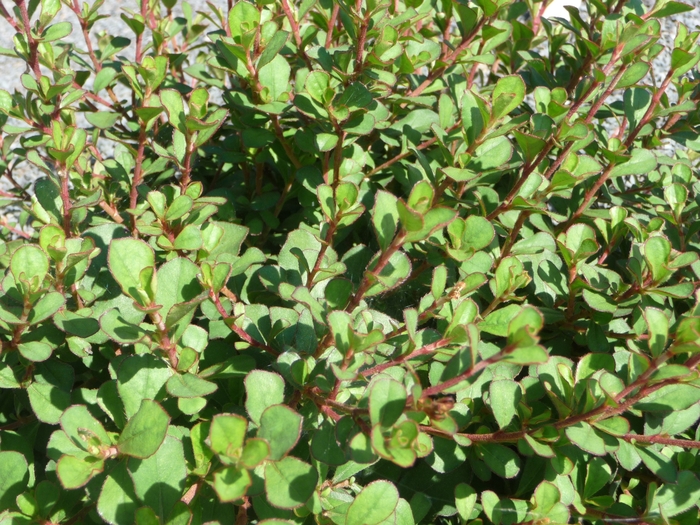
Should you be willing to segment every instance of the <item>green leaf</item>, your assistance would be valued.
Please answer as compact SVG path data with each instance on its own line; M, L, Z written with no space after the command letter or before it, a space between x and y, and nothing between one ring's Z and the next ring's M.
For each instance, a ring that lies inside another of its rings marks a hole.
M267 102L284 101L283 95L290 89L289 82L291 69L286 59L281 55L276 55L269 63L259 69L258 74L258 80L265 91L263 91L263 97L268 96Z
M584 289L582 294L584 299L588 306L594 310L601 312L614 313L617 309L616 303L607 295L602 293L598 293L588 289Z
M165 218L168 222L172 222L183 217L191 211L193 207L193 201L191 197L187 195L178 195L168 207L165 213ZM160 200L158 197L158 193L151 192L148 194L152 196L151 202L156 204L156 208L159 208L158 203ZM163 201L165 198L163 195Z
M160 525L160 521L154 510L148 507L142 507L137 509L135 513L135 521L136 525Z
M654 358L658 357L665 349L667 344L669 331L669 319L663 311L656 308L647 307L644 312L644 316L647 323L649 335L649 348Z
M672 460L668 457L652 448L636 447L636 450L642 461L648 469L661 479L670 483L675 483L678 476L678 470Z
M174 249L179 250L193 251L201 248L203 243L200 228L194 225L188 225L177 236L173 244Z
M129 419L117 442L119 453L142 459L153 455L162 444L168 429L170 418L165 410L156 402L148 399L144 399L139 410L133 417Z
M465 131L468 143L472 144L481 133L485 125L485 119L481 109L483 104L471 90L466 90L462 98L462 108L461 112L464 131Z
M654 170L657 165L657 161L656 157L651 151L641 148L637 148L632 150L631 158L622 164L618 164L611 170L610 177L613 178L623 176L636 175L640 175L648 173Z
M258 370L254 370L247 375L245 379L246 398L245 407L250 418L256 425L260 425L261 416L267 407L282 404L284 400L284 389L285 383L281 376L275 373Z
M511 449L503 445L496 443L479 444L479 449L482 457L487 465L497 476L508 479L513 478L518 475L520 468L520 460L518 455Z
M647 75L651 66L647 62L639 61L641 62L636 62L630 65L625 71L617 84L617 88L626 88L634 85Z
M498 119L506 115L515 109L523 102L526 91L526 87L524 82L520 76L516 75L513 75L500 78L497 82L492 95L492 114L494 118Z
M90 337L100 330L100 322L89 314L93 313L90 310L82 311L78 314L64 309L58 312L53 316L53 320L57 327L68 334L74 335L82 339Z
M519 305L512 304L496 310L491 313L478 325L481 330L488 333L502 337L506 337L508 334L508 329L510 322L523 308Z
M260 13L256 7L248 2L242 1L236 3L229 12L228 21L231 36L238 41L243 34L256 28L260 22Z
M273 59L285 45L289 36L289 32L282 30L278 30L274 34L265 47L258 60L258 69L260 69L267 64L269 64Z
M615 416L613 417L596 421L592 423L597 429L612 435L621 436L630 432L630 425L626 418L619 416Z
M128 356L121 364L117 372L117 386L119 394L122 400L127 418L131 418L140 409L143 399L159 399L159 393L173 373L162 360L150 355Z
M272 405L265 409L260 418L260 427L257 434L258 437L264 439L269 443L270 451L270 458L276 461L282 459L297 443L301 434L303 418L296 412L290 408L284 405Z
M219 471L214 474L214 489L222 502L226 502L235 501L243 497L252 483L252 479L248 471L244 469L240 469L230 466Z
M119 310L112 309L104 313L100 319L100 328L113 340L118 343L126 344L138 342L149 334L140 326L129 322L123 318Z
M104 459L92 457L80 458L68 455L64 455L59 460L56 467L56 473L63 488L71 490L79 488L85 485L96 475L102 472L104 468Z
M354 82L347 86L341 95L334 104L347 107L351 110L355 110L367 107L372 102L373 98L371 93L361 82Z
M474 155L467 168L475 171L485 171L501 167L511 159L514 149L512 144L508 138L504 136L488 139L476 148Z
M397 205L398 199L393 195L380 189L376 194L374 207L372 211L372 220L380 247L383 253L389 247L394 237L399 221L399 217Z
M389 378L380 378L371 385L369 395L369 402L370 420L373 425L380 424L384 427L391 427L403 413L405 407L407 396L406 389L398 382Z
M406 280L411 275L411 265L410 260L404 252L400 251L396 251L391 256L388 262L379 273L376 277L376 283L369 288L365 294L368 297L382 293L392 289L396 287ZM377 256L368 266L368 270L373 270L378 260Z
M12 451L0 451L0 508L6 510L14 507L16 497L26 489L29 478L29 474L27 462L23 455L18 452Z
M72 24L69 22L59 22L46 28L40 37L46 42L50 42L63 39L67 36L72 33Z
M143 241L131 238L113 240L109 247L108 260L109 267L114 279L118 282L125 294L138 301L143 300L143 293L138 292L142 287L139 277L142 271L146 268L155 266L155 258L153 250L150 246Z
M330 78L328 74L322 71L313 71L306 76L305 87L305 91L317 102L324 104L325 102L326 91L328 90L330 82Z
M183 374L175 374L166 382L166 389L170 395L180 398L191 398L202 397L211 394L217 390L217 384L202 379L195 375L188 373Z
M32 291L38 290L47 274L49 269L49 261L45 253L38 247L34 245L23 245L14 252L10 261L10 270L17 284L23 281L29 282Z
M103 383L97 391L97 403L100 407L115 423L118 428L122 430L126 422L126 417L124 413L124 406L119 396L117 388L117 384L115 380L111 380Z
M649 238L644 245L644 256L650 268L654 283L660 283L673 273L668 267L669 260L671 253L671 244L665 237L655 236Z
M27 392L32 409L40 421L53 425L58 424L62 413L70 406L71 398L70 393L49 384L35 382L28 387Z
M97 502L97 511L102 519L112 525L133 525L136 511L138 506L136 495L134 494L133 483L127 471L125 462L120 462L114 467L105 480Z
M128 462L128 469L134 484L135 493L142 502L154 510L161 519L165 520L181 497L184 491L187 472L185 457L182 442L172 437L167 435L155 454L146 459L139 459L131 458Z
M82 405L74 405L65 410L60 419L60 423L64 432L77 447L90 454L98 455L100 445L110 445L113 443L101 423L91 415L86 406Z
M316 460L334 466L340 466L346 463L345 453L336 440L335 430L335 426L325 420L314 433L311 443L311 454Z
M660 2L651 13L648 14L648 17L661 18L695 10L693 6L682 2L672 0L665 2Z
M648 395L634 405L635 409L652 412L685 410L700 400L700 388L689 384L684 384L672 384L661 387Z
M337 134L323 133L318 133L315 137L316 146L320 152L324 152L329 151L335 148L339 140Z
M677 482L662 485L653 495L647 514L650 517L668 518L678 515L695 506L700 498L700 481L693 472L686 471L679 473Z
M346 525L378 525L394 513L399 502L399 494L394 484L388 481L380 480L371 483L364 487L347 510Z
M517 413L517 408L521 398L521 390L520 386L515 380L503 380L491 381L489 388L489 393L490 405L500 429L506 428Z
M294 457L288 456L280 461L267 463L264 473L265 481L265 490L268 500L273 506L284 509L292 509L297 508L305 504L313 494L318 480L318 474L312 466Z
M21 343L18 345L18 349L21 355L29 361L38 362L46 361L51 356L52 348L49 344L38 341L34 341L26 343Z
M258 466L270 456L270 446L264 439L256 438L252 438L247 440L245 445L241 453L240 462L239 464L248 469L252 469Z
M475 507L478 495L474 489L465 483L460 483L455 486L455 499L456 505L460 518L465 521L469 520Z
M212 421L209 433L209 445L212 451L218 454L234 457L243 446L248 423L244 417L236 415L220 414L214 417Z
M98 111L96 112L86 112L85 117L88 122L97 128L102 129L107 129L112 128L121 116L120 114L107 111ZM114 71L110 69L106 68L108 71Z
M592 426L585 422L579 422L565 428L566 435L571 442L580 448L590 453L598 456L602 456L606 455L605 442Z
M182 133L186 133L185 121L186 117L183 100L179 92L173 89L164 89L160 91L160 99L162 104L166 109L168 115L168 119L171 125Z
M112 67L104 67L95 75L93 83L93 89L95 93L97 93L111 84L112 81L118 73L116 69Z

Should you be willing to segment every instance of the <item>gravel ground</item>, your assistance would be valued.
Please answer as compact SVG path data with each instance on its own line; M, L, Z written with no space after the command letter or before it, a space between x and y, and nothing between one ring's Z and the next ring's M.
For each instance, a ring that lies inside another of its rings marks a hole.
M137 1L107 0L99 12L110 16L97 22L91 32L93 38L103 30L113 35L134 35L119 16L126 9L137 9ZM692 12L662 19L661 43L668 48L672 46L676 31L677 22L682 21L692 30L700 25L700 0L684 0L688 3L696 5L697 9ZM10 72L0 75L0 88L12 92L16 89L22 90L18 68L22 67L22 63L11 57L0 55L0 71ZM74 32L65 39L81 48L85 47L82 34L78 29L76 16L64 6L57 17L56 21L70 21L74 23ZM25 185L36 179L39 173L30 166L17 167L14 175L20 184ZM14 31L4 20L0 20L0 48L12 48ZM666 51L654 61L653 68L657 79L663 78L670 64L670 52ZM577 0L554 0L547 11L550 16L561 16L560 4L575 4ZM209 9L205 0L190 0L193 11ZM227 0L212 0L213 5L224 8ZM182 14L182 2L178 1L174 9L175 14ZM7 189L8 183L4 178L0 180L0 188ZM133 46L124 53L128 58L133 58ZM656 0L640 0L647 6L653 5ZM1 0L9 9L11 4L10 0Z

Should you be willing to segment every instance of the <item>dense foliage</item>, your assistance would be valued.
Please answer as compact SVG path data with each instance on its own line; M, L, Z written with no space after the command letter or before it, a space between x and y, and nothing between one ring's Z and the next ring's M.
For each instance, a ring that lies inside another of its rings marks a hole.
M700 383L700 241L698 33L678 25L668 71L649 66L662 51L659 19L694 8L672 0L661 0L650 11L634 0L591 0L568 20L542 18L546 2L495 0L244 1L199 13L173 0L145 0L120 15L133 35L97 33L103 1L16 0L0 14L16 33L12 51L24 90L0 93L1 169L5 180L0 251L0 523L155 525L234 523L371 525L429 523L698 523ZM29 164L42 176L24 187L12 173ZM72 32L83 32L83 46L62 40Z

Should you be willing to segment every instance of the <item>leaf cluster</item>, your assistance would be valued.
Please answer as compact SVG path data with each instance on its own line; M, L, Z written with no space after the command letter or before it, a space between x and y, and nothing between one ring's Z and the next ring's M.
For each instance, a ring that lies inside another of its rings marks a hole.
M697 525L700 500L700 324L699 33L679 23L667 49L660 36L661 19L698 9L675 0L659 0L649 10L634 0L588 0L583 14L569 8L569 19L543 17L547 0L243 0L195 13L187 2L144 0L121 13L130 35L96 32L105 1L15 0L11 9L0 3L0 17L14 33L14 47L1 52L16 60L23 91L0 91L0 226L0 524L192 525L222 523L350 525L612 523ZM29 167L41 175L25 186L14 174ZM671 57L666 71L652 66L664 49ZM64 41L71 32L83 33L80 45Z

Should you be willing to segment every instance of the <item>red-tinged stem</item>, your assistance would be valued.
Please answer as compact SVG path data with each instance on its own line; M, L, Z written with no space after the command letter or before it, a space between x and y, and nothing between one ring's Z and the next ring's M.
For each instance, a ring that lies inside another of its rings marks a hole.
M624 143L626 148L630 148L638 134L642 129L651 119L656 108L660 102L661 98L671 81L673 72L669 71L661 86L654 95L648 109L638 124L630 133ZM562 227L564 229L575 222L589 207L593 199L601 188L608 180L611 174L615 164L611 162L591 188L586 193L580 206ZM620 74L615 77L619 80Z
M71 213L72 203L70 197L68 182L69 177L68 172L68 168L64 166L58 169L61 182L60 194L63 206L63 227L66 237L72 237L70 219L71 221Z
M19 236L25 239L31 239L31 235L17 228L10 225L9 224L6 217L2 216L4 217L0 217L0 227L8 230L14 234Z
M20 418L15 421L0 426L0 431L13 430L21 427L35 420L35 416L29 416L25 418Z
M444 382L425 389L422 394L426 397L439 394L467 379L468 379L484 370L488 366L502 359L505 354L509 353L510 349L506 348L494 356L476 363L472 368L461 374Z
M533 18L533 24L532 29L535 36L538 34L540 29L542 16L550 0L543 0L536 14Z
M295 18L289 4L288 0L281 0L283 10L290 24L297 48L297 51L310 69L312 69L312 65L303 48L303 44L300 32L299 24Z
M189 139L188 137L186 147L185 156L183 160L182 177L181 175L180 185L183 191L188 187L191 181L192 159L194 152L194 144L189 143Z
M10 14L0 0L0 14L11 26L16 32L21 32L19 26L15 20Z
M352 298L346 310L351 311L357 306L373 283L374 279L378 276L388 263L391 258L400 248L403 244L406 237L406 232L403 231L398 234L384 253L380 256L374 269L369 272L362 281L359 288Z
M116 223L121 224L124 222L123 218L119 215L117 211L105 201L103 200L98 204Z
M496 264L501 261L508 256L513 246L522 227L529 216L531 212L525 211L521 211L519 216L503 246L500 256Z
M625 141L625 145L628 149L634 142L634 141L645 125L651 121L654 112L660 103L662 97L672 80L674 71L670 70L659 88L653 96L651 102L644 115L638 124L630 133Z
M391 367L421 356L433 354L437 350L446 346L452 341L448 338L444 338L415 350L409 354L387 362L376 365L369 369L362 372L362 376L367 378L384 370Z
M172 368L176 368L179 360L178 358L176 345L171 340L168 334L167 328L163 319L159 312L150 313L151 320L156 327L158 332L159 342L162 349L166 354L170 362Z
M373 270L365 272L365 275L357 291L353 296L344 310L347 312L351 312L355 309L375 280L377 275L384 269L393 255L403 244L406 236L406 232L402 230L394 239L385 252L381 254ZM315 355L320 356L333 342L333 334L329 331L318 346Z
M269 353L274 356L278 356L279 352L267 345L259 342L254 339L246 332L232 322L229 326L233 332L250 345L261 349ZM224 308L217 294L210 290L209 298L214 302L217 310L224 320L231 318Z
M96 72L102 71L102 63L97 59L91 39L89 35L87 20L81 17L80 5L78 0L73 0L72 9L79 21L81 28L84 40L86 44L88 52ZM118 99L113 91L109 86L106 89L115 107L119 105Z
M371 12L369 8L367 8L366 13L359 28L354 73L355 78L359 78L364 68L364 55L367 33L371 16Z
M40 68L37 51L38 44L33 37L31 33L31 25L25 0L14 0L15 5L19 8L21 19L22 17L23 32L27 40L30 52L29 63L38 81L42 76Z
M135 209L138 203L138 187L143 181L143 169L142 167L145 153L146 135L146 128L144 123L141 123L138 140L137 153L135 163L133 179L130 192L130 208ZM134 236L138 235L136 224L136 217L132 215L132 231Z
M288 157L290 161L296 169L302 168L302 164L294 152L291 146L284 136L284 133L279 121L278 115L272 115L271 118L275 134L280 142Z
M487 220L493 220L503 212L508 210L511 204L530 175L547 156L556 145L555 136L548 140L546 145L537 157L530 163L525 166L521 175L511 190L498 207L487 216ZM614 89L614 87L619 81L626 66L623 66L618 72L608 88L600 98L594 104L584 122L589 123L593 120L595 114ZM580 108L593 91L600 85L596 80L589 88L570 108L564 120L569 120ZM549 179L561 165L571 150L574 143L570 142L559 154L544 176ZM616 50L613 54L607 68L616 62L618 55L621 50Z
M700 441L694 440L688 440L671 438L658 435L648 435L626 434L620 437L626 441L633 443L633 442L648 444L661 444L675 446L685 448L691 448L700 449Z
M390 159L379 166L371 170L367 175L369 177L376 174L413 154L412 150L407 150ZM416 149L420 151L425 149L431 146L437 142L437 137L433 137L426 140L417 146ZM460 120L451 126L445 131L449 133L460 127L462 123Z
M137 64L140 64L142 60L143 31L137 35L136 40L135 60ZM145 22L147 20L148 12L148 0L141 0L140 13Z
M83 94L86 97L107 107L112 108L115 106L110 102L96 94L89 91L84 91ZM74 88L79 89L83 89L75 80L72 84ZM94 105L93 105L88 101L85 102L93 109L96 109Z
M426 79L416 88L408 93L406 97L414 97L418 96L428 87L447 69L452 66L459 56L471 43L490 17L483 17L472 30L471 32L464 36L458 47L454 49L451 53L442 53L439 62L445 64L430 71Z
M331 245L337 226L337 221L340 217L336 217L336 221L330 222L328 229L317 258L316 262L307 279L306 287L310 290L313 286L313 281L320 269L324 257L327 250Z
M338 3L334 3L331 14L328 24L328 29L326 37L325 46L326 49L329 49L333 41L333 36L334 28L336 24L340 8Z

